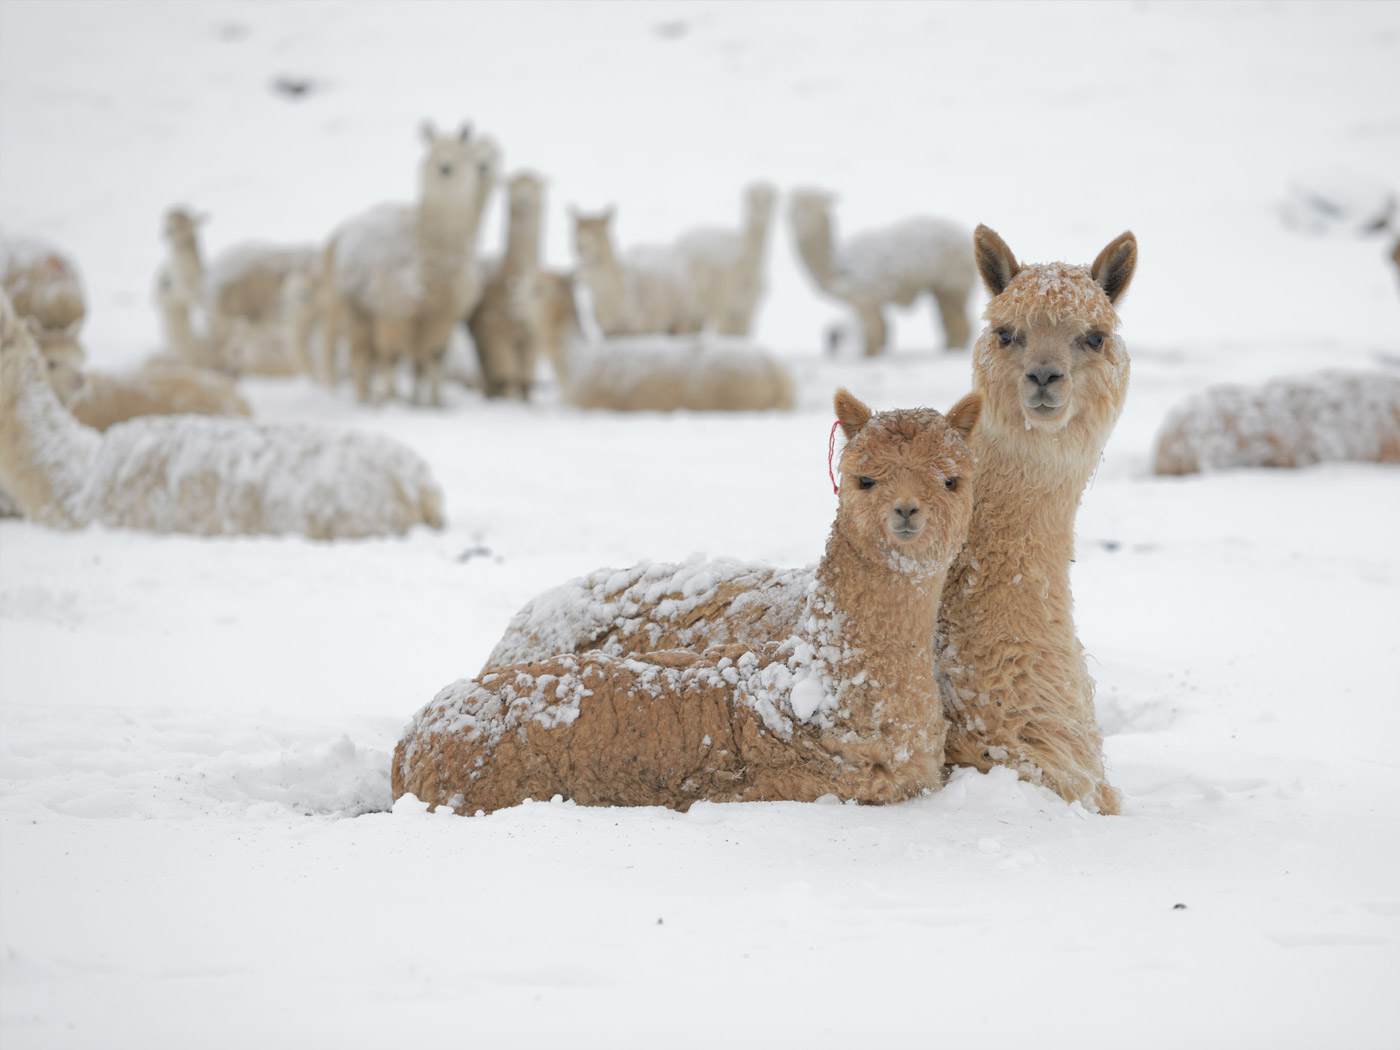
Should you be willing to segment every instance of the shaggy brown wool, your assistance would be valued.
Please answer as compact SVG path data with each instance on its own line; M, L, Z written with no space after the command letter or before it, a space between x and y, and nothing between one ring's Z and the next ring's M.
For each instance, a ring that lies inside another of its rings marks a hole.
M469 814L559 794L583 804L662 805L684 809L695 801L810 800L829 794L865 802L892 802L941 785L946 727L933 666L932 638L945 572L962 544L972 511L966 434L975 425L981 399L971 394L945 418L929 408L873 414L842 390L836 396L837 416L850 439L841 459L843 482L838 511L797 631L789 638L711 648L699 653L669 650L631 658L594 653L558 656L453 683L419 713L396 748L392 770L393 791Z

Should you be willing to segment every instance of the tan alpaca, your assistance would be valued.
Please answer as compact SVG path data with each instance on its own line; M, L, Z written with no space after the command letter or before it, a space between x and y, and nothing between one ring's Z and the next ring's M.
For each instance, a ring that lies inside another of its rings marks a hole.
M662 335L618 337L592 344L582 336L571 277L563 274L540 272L525 285L518 309L530 329L532 342L546 352L558 376L564 400L580 408L622 411L754 411L791 409L795 401L795 381L788 366L776 356L746 342L709 335L668 336Z
M9 295L13 308L21 318L33 319L41 335L75 340L85 316L85 299L76 265L63 251L48 242L32 237L5 235L0 237L0 287Z
M239 392L233 379L224 374L174 361L156 360L127 373L112 373L90 370L85 373L82 387L64 404L79 423L103 432L116 424L141 416L160 415L203 415L251 417L251 407Z
M537 175L526 172L513 176L508 183L509 212L505 255L488 268L489 275L479 304L469 317L468 326L480 360L484 392L489 398L514 397L527 401L535 374L537 346L516 306L525 292L525 285L539 269L542 232L543 182Z
M812 800L828 795L872 803L895 802L941 786L946 728L933 667L932 636L943 579L962 542L971 512L970 487L965 482L973 464L964 439L977 420L979 397L970 394L945 418L929 408L875 413L842 389L835 398L837 416L849 439L840 462L843 481L837 515L796 633L759 643L620 659L600 653L561 656L455 683L439 693L413 720L394 752L392 791L469 814L561 794L583 805L662 805L684 810L696 801Z
M1377 372L1350 372L1330 370L1309 375L1274 379L1255 386L1223 385L1208 388L1169 411L1158 431L1153 456L1153 472L1162 476L1244 467L1296 468L1320 462L1345 460L1400 463L1400 375Z
M334 363L336 342L342 332L347 336L352 376L359 401L383 400L392 384L393 369L401 359L413 362L415 401L440 406L441 369L451 331L476 305L484 283L475 257L482 215L500 164L499 150L490 138L474 138L467 124L455 135L441 135L426 121L421 129L427 149L419 168L419 200L414 204L380 204L348 220L335 229L323 255L322 371Z
M597 324L605 336L648 334L689 334L702 330L705 320L703 307L691 288L688 262L674 246L636 246L619 258L610 226L616 212L610 207L593 216L572 211L575 247L578 258L577 278L589 291Z
M972 256L972 239L962 227L943 219L916 216L886 227L856 234L838 243L835 239L831 211L834 198L829 192L815 189L797 189L790 196L790 216L800 257L817 288L853 308L861 327L865 355L881 354L888 340L884 309L891 304L909 307L926 291L937 302L947 350L966 347L970 333L966 304L976 280Z
M1053 263L1022 266L994 231L979 225L975 233L977 265L992 298L984 314L988 322L974 348L973 389L984 397L983 415L970 444L978 462L977 501L967 543L951 571L940 617L939 658L950 721L949 760L983 769L1008 764L1026 777L1102 813L1117 813L1120 800L1104 774L1101 739L1093 706L1093 685L1074 627L1069 575L1076 510L1126 399L1130 366L1114 306L1127 289L1135 269L1138 246L1129 232L1107 245L1090 267Z
M35 341L0 293L0 480L26 517L52 526L73 528L91 524L206 535L299 533L321 539L402 533L417 523L442 526L442 494L425 463L409 449L384 437L261 424L242 419L201 416L148 416L121 423L102 433L78 423L57 398Z
M693 230L678 239L676 247L687 269L689 282L701 305L706 327L723 335L744 336L750 334L755 310L765 291L763 273L767 242L776 193L772 184L759 182L749 186L745 192L744 226L737 230L709 227Z
M1092 268L1051 264L1021 269L1006 252L1006 277L993 275L1005 297L995 301L996 326L1024 314L1027 345L1035 317L1037 360L1020 370L1027 353L1013 327L986 329L974 354L974 387L988 402L970 444L979 461L974 517L967 554L953 569L959 585L944 592L943 660L954 665L956 685L964 691L982 685L969 701L954 693L948 702L957 746L950 759L984 768L1003 760L1067 797L1115 813L1118 799L1102 780L1099 737L1092 711L1092 687L1073 628L1067 575L1079 497L1098 460L1126 397L1129 363L1112 305L1128 287L1136 257L1136 241L1126 234L1105 249ZM603 570L544 592L515 614L482 673L555 654L598 650L616 656L670 648L695 648L770 638L795 626L811 574L735 562L689 562ZM1091 319L1109 325L1097 349L1085 345L1055 357L1044 333L1058 342ZM1013 679L1027 700L1017 703L996 678L1002 652L1043 654L1034 660L1017 655L1025 674ZM1048 744L1031 758L1014 733L1047 732ZM1072 752L1055 757L1065 734L1073 740ZM1034 724L1026 708L1051 720L1045 727ZM990 250L995 234L987 230L977 236ZM1000 347L1000 330L1012 333L1008 348ZM1068 369L1056 379L1052 358ZM994 713L983 714L983 692Z

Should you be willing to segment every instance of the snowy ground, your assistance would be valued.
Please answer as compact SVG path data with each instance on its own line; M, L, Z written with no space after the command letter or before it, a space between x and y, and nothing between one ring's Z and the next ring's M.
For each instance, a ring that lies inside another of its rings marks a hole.
M1135 366L1129 405L1081 512L1074 586L1123 817L1092 818L1007 775L958 773L940 794L888 809L793 804L699 805L687 814L538 803L473 820L389 807L388 758L402 725L441 685L478 669L510 614L539 589L595 567L704 552L796 565L816 558L834 509L824 463L831 391L843 383L878 407L950 403L968 387L967 355L942 355L926 306L897 316L897 352L875 363L822 355L821 331L842 314L808 287L780 224L759 335L799 370L799 412L731 418L584 415L560 406L551 386L533 407L493 404L455 388L446 411L366 410L304 381L248 384L259 415L392 433L427 456L448 494L449 529L391 541L203 540L0 522L0 1042L28 1047L379 1045L422 1033L483 1046L834 1046L896 1037L921 1046L1393 1046L1400 961L1399 470L1361 464L1159 481L1145 472L1154 429L1171 404L1207 383L1338 366L1395 368L1400 360L1400 295L1387 237L1297 232L1282 221L1297 186L1395 187L1400 165L1400 5L732 5L0 4L0 223L65 244L85 269L90 358L104 368L135 362L157 342L149 291L161 210L179 200L210 210L208 251L251 237L311 241L356 207L412 193L417 121L473 119L500 139L509 161L550 177L549 259L570 263L565 205L618 204L624 242L662 240L697 222L736 222L740 187L753 177L834 187L847 231L922 211L995 226L1023 259L1086 261L1124 227L1139 235L1142 263L1122 311ZM282 74L310 78L310 96L291 102L268 88Z

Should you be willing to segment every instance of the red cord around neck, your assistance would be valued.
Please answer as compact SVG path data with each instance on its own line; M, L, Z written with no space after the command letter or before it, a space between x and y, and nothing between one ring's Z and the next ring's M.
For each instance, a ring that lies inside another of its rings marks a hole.
M828 468L829 476L832 482L834 494L839 495L839 487L834 476L833 466L833 462L837 429L841 426L838 419L833 425L829 436L828 457Z

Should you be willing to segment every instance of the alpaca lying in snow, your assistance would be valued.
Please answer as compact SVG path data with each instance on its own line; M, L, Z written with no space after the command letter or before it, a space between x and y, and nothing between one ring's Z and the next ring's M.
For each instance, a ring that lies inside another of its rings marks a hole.
M704 308L691 285L690 262L673 246L635 246L619 259L610 228L615 212L611 207L594 216L573 211L575 249L578 256L578 280L590 291L595 319L604 336L648 334L688 334L701 331L705 323Z
M761 642L619 659L600 653L558 656L448 685L417 715L394 750L392 792L465 813L489 811L558 793L585 805L662 805L684 810L696 801L813 800L828 794L864 802L894 802L942 786L945 725L933 669L932 635L945 575L962 543L971 513L969 476L973 463L964 440L976 422L981 398L970 394L944 417L929 408L875 413L842 390L836 396L836 413L849 440L839 462L843 481L837 515L795 632Z
M966 347L970 333L966 303L976 281L971 238L964 228L941 218L914 217L883 228L862 232L835 244L831 211L833 195L817 189L798 189L790 195L790 215L800 257L819 290L853 307L862 329L865 355L879 354L888 340L883 310L889 303L909 307L922 293L929 292L938 305L947 350Z
M1206 389L1170 411L1159 428L1153 458L1153 472L1162 476L1241 467L1300 467L1320 462L1345 460L1400 463L1400 375L1330 370L1304 376L1274 379L1257 386L1220 385Z
M35 342L4 296L0 296L0 481L28 518L58 527L80 527L93 523L154 531L204 534L301 533L318 539L401 533L417 523L442 526L442 495L424 462L408 449L382 436L320 432L305 427L258 424L240 419L187 416L137 418L102 433L79 424L57 399Z
M393 371L400 359L411 361L415 370L414 398L421 403L441 405L441 369L451 331L474 309L483 291L484 276L475 258L481 219L500 166L500 151L491 138L474 138L469 124L454 135L439 135L429 122L421 127L427 150L419 168L419 200L415 203L382 203L342 223L333 233L323 255L321 273L325 296L322 320L323 371L334 361L336 342L342 332L347 336L352 375L359 401L381 400L392 385Z
M553 364L566 401L579 407L620 411L751 411L792 409L795 399L795 382L788 367L775 356L745 342L707 335L618 337L596 344L586 341L580 328L571 278L563 274L539 273L525 286L521 309L535 345L543 348Z
M85 301L76 265L61 249L38 238L3 234L0 238L0 286L10 298L14 310L20 317L34 319L41 333L64 333L74 339L85 316Z
M1021 267L993 231L978 227L979 260L994 298L974 356L974 388L986 405L969 443L978 463L973 525L945 590L939 632L939 659L950 723L949 761L985 770L999 763L1103 813L1118 811L1117 794L1104 777L1091 682L1073 626L1069 573L1078 503L1125 401L1130 364L1112 304L1126 291L1136 261L1136 241L1127 233L1107 246L1090 268L1056 263ZM598 650L617 657L663 649L752 643L795 631L811 573L729 562L646 566L600 572L562 585L533 599L511 621L481 673L550 656Z
M770 184L758 181L745 190L745 211L743 227L736 230L708 227L691 231L678 238L677 250L688 268L688 279L700 303L706 327L722 335L745 336L751 332L754 312L764 292L763 269L776 189Z
M253 413L233 380L224 374L174 361L156 360L126 373L86 372L81 387L68 399L60 398L79 423L103 432L116 424L141 416L160 415L203 415L249 417Z

